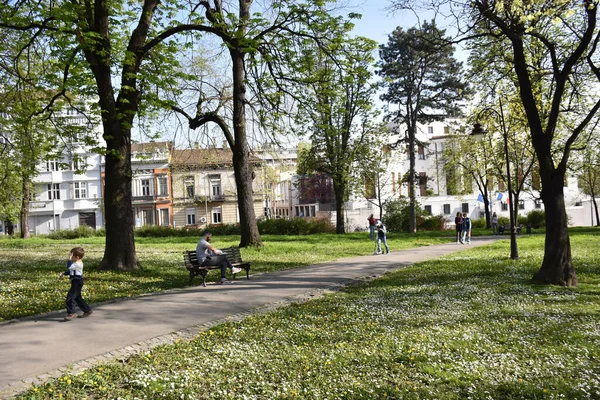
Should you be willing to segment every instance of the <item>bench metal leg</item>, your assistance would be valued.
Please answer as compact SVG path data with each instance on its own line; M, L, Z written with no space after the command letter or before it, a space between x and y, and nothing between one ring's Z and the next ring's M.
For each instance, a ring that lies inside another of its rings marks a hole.
M203 277L203 287L206 287L206 279L208 272L207 270L203 269L199 271L201 276Z

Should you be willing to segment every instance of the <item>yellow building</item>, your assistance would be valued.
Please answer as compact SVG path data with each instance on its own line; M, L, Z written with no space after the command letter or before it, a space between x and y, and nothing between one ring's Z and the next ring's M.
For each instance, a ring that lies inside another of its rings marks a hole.
M232 224L239 223L239 217L237 193L232 158L232 153L230 149L211 148L201 149L173 150L171 161L171 170L173 194L173 218L175 227L201 228L211 224ZM263 192L260 162L258 158L251 157L251 164L254 171L253 189L254 193L253 200L256 217L260 218L263 214Z

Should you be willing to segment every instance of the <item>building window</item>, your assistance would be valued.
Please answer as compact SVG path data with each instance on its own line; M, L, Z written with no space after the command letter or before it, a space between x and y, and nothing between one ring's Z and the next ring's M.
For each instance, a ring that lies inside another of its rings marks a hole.
M580 201L576 201L574 205L578 207L579 207L583 205L582 201L578 200Z
M503 211L507 211L508 209L508 203L502 202L501 205L501 210Z
M168 183L167 176L165 175L159 175L157 179L158 187L158 195L161 196L168 196Z
M537 199L534 201L535 209L541 209L541 201L540 199Z
M73 185L73 194L75 199L83 199L87 198L87 186L85 182L74 182Z
M77 172L78 171L82 172L86 170L87 168L87 164L85 158L74 158L72 162L72 169Z
M47 160L46 163L46 171L50 172L59 170L59 165L58 160Z
M186 177L185 179L184 177L184 182L185 194L186 198L194 198L195 194L194 186L194 178L192 177Z
M426 172L420 172L419 175L419 182L420 192L420 196L427 196L427 179Z
M424 210L426 215L432 215L432 206L430 205L425 205Z
M48 199L51 200L56 200L60 199L60 184L49 184L47 185L48 189Z
M432 126L428 126L428 133L429 135L433 135L433 128Z
M449 133L450 135L450 127L448 126L444 126L444 134L448 135Z
M519 204L518 208L521 210L524 210L525 208L525 204L524 200L519 200Z
M462 203L462 210L463 214L464 212L468 213L469 211L469 204L467 203Z
M186 209L186 224L189 225L195 225L196 223L196 212L195 208L190 208Z
M503 181L499 181L498 184L498 190L502 192L505 190L505 185Z
M219 175L213 175L209 176L211 192L211 198L214 199L221 199L222 197L221 183L221 179Z
M159 213L159 224L162 226L170 226L169 210L168 208L158 209Z
M212 223L214 224L218 224L222 223L222 212L221 207L216 207L212 209Z
M449 215L450 213L450 204L444 204L443 207L443 211L445 215Z
M150 196L150 180L148 179L143 179L141 180L142 196Z
M418 145L417 151L418 153L418 159L423 160L425 160L425 149L422 145Z

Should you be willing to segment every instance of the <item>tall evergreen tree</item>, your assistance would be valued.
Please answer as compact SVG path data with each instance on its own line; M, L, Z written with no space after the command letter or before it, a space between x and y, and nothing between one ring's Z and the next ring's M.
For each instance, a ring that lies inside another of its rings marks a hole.
M454 48L449 45L444 30L439 29L434 22L426 22L420 27L416 27L405 30L399 27L389 36L388 43L380 47L379 73L383 80L383 86L388 90L380 98L385 101L398 107L388 111L386 118L396 126L398 137L396 144L406 144L409 155L409 168L408 181L410 208L410 232L416 232L416 197L415 186L417 177L415 167L418 124L424 124L441 120L450 116L456 116L460 113L459 102L465 96L467 86L462 77L462 64L453 57Z

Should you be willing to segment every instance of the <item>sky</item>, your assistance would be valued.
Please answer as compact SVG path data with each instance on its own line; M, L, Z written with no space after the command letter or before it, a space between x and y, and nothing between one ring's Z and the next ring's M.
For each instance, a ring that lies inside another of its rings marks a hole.
M385 9L390 5L390 0L364 0L362 1L353 1L347 11L362 14L362 18L355 21L354 33L358 36L364 36L372 39L381 44L386 43L389 35L398 26L405 28L416 25L416 17L405 12L400 14L392 15Z
M387 43L389 35L399 26L405 29L417 26L419 21L429 20L433 18L433 12L421 13L417 16L413 12L407 11L400 11L393 14L387 9L390 6L391 0L350 0L345 13L352 12L362 14L362 18L354 21L355 25L354 32L357 36L364 36L372 39L381 44ZM456 58L464 63L466 59L466 53L457 48ZM445 25L439 14L437 20L437 25L450 31L451 27ZM447 21L450 24L455 21Z

